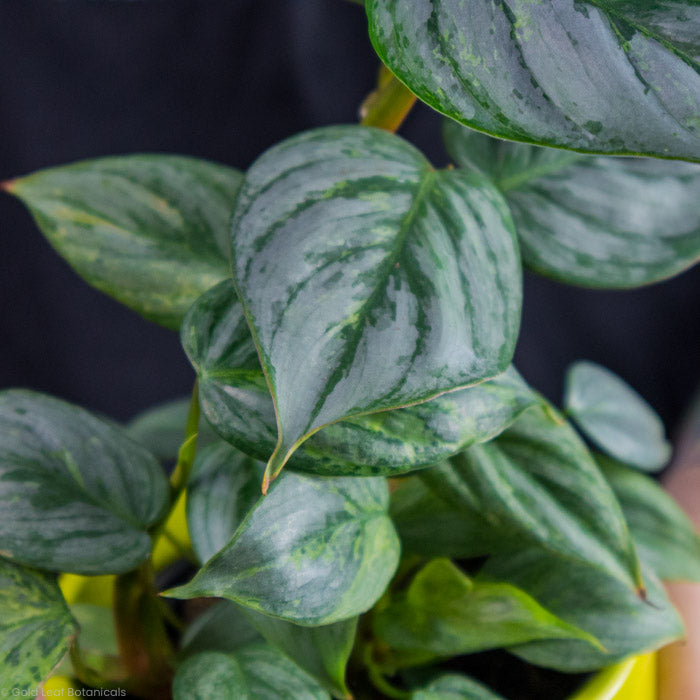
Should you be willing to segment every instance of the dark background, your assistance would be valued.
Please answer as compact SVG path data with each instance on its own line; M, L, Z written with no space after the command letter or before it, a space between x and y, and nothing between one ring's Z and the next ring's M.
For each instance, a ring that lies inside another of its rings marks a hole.
M185 153L244 168L268 146L296 132L324 124L356 121L359 103L373 86L378 63L367 38L362 8L343 0L211 0L201 2L0 1L0 181L44 167L96 156L137 152ZM20 203L0 195L0 387L22 386L48 392L123 420L155 402L188 394L193 377L175 335L147 322L82 282L48 246ZM700 267L665 283L630 292L596 292L567 287L533 276L526 277L523 328L516 356L517 365L529 382L559 402L564 370L570 361L584 357L607 365L640 390L673 429L700 380L700 271ZM439 165L446 162L439 135L440 117L419 104L401 132Z

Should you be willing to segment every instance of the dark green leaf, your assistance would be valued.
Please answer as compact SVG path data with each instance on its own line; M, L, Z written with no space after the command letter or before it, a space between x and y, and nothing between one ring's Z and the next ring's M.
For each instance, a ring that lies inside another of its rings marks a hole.
M146 531L161 515L167 504L168 492L167 480L154 457L115 426L98 419L82 409L54 398L24 390L9 390L0 393L0 547L2 555L20 562L49 570L88 574L120 573L133 568L150 554L151 540Z
M258 503L241 525L225 548L208 561L191 582L168 593L171 597L190 598L204 596L224 597L261 612L309 626L322 625L351 618L369 609L382 594L397 567L399 555L399 540L387 513L389 497L386 482L380 478L321 478L288 473Z
M584 640L589 644L597 645L596 640L588 634L556 617L523 591L509 583L472 581L447 559L434 559L416 575L406 592L374 615L374 629L377 636L396 652L389 657L399 667L405 659L401 652L407 652L407 663L422 663L436 656L451 656L482 651L539 639L559 638Z
M257 643L239 648L235 653L203 652L187 658L177 672L173 687L173 700L281 700L328 700L329 696L313 680L279 652L267 644Z
M503 698L491 691L480 683L461 675L455 674L446 674L436 679L425 687L413 692L410 700L503 700Z
M280 650L333 695L339 698L349 698L350 694L345 683L346 668L354 643L357 625L357 617L327 625L315 627L303 627L287 621L265 615L248 608L241 608L253 625L271 645Z
M6 188L28 206L41 229L55 248L86 281L149 319L172 328L178 328L185 311L200 294L228 275L227 230L242 175L236 170L197 159L163 155L134 155L88 161L42 171L7 184Z
M634 154L700 160L700 37L698 31L700 5L694 0L681 0L671 3L595 0L545 0L538 2L495 3L490 0L414 0L410 3L393 0L372 0L366 3L372 42L383 62L419 97L435 109L468 126L507 139L605 154Z
M330 692L342 698L348 697L349 693L345 685L345 668L354 642L357 618L319 627L303 627L281 619L271 617L228 601L221 601L204 612L187 630L183 639L183 657L204 651L234 652L240 647L253 641L260 641L262 635L266 641L286 655Z
M536 543L550 551L599 567L634 588L642 587L638 563L630 535L619 506L612 491L579 437L567 423L550 411L534 408L526 412L506 431L492 442L472 447L442 466L425 471L421 476L442 498L462 508L476 512L500 534L504 543L515 549L526 543Z
M481 172L493 178L503 193L513 213L525 264L531 269L564 282L594 287L622 288L643 285L675 275L700 260L700 208L697 204L697 193L700 188L700 167L694 164L645 159L594 157L563 151L500 141L467 129L451 121L445 121L445 138L449 151L459 165Z
M205 562L225 546L252 507L256 504L260 496L260 486L264 465L244 455L226 443L218 442L198 452L191 474L187 498L187 516L188 528L193 548L201 562Z
M452 500L444 500L418 477L405 478L391 495L390 514L399 534L404 554L415 554L428 557L471 558L501 551L510 545L502 533L477 512L471 509L462 507Z
M34 691L58 664L66 652L77 627L69 612L54 578L0 558L0 667L0 694L9 696L11 692Z
M203 652L213 651L229 653L234 653L240 648L253 642L261 642L262 638L243 613L243 608L228 601L219 601L203 612L184 632L181 642L181 656L184 657Z
M693 524L673 499L652 479L610 459L600 456L597 461L612 487L622 507L640 557L651 566L661 579L675 581L682 580L700 582L700 538Z
M568 413L582 430L585 435L611 456L623 462L647 471L654 471L664 466L670 457L671 448L665 439L663 423L647 402L630 387L612 372L594 363L581 361L571 366L567 372L565 398L565 406Z
M179 449L185 438L185 430L190 404L190 398L186 398L157 405L135 416L126 427L126 431L129 436L146 447L160 460L173 460L177 458ZM200 421L197 445L199 449L217 438L203 417Z
M273 396L279 425L277 448L268 465L268 477L273 478L298 446L319 428L344 418L425 401L445 392L469 386L503 372L511 361L519 324L521 300L519 257L507 206L493 184L481 175L459 171L435 171L419 152L396 135L364 126L327 127L296 136L267 151L248 171L237 202L232 227L232 267L237 291L244 306Z
M471 444L489 439L500 432L537 399L512 366L503 374L492 380L471 388L453 392L414 406L357 417L326 426L303 443L290 459L289 468L327 475L353 475L396 474L439 461ZM193 306L185 318L182 328L183 345L199 376L200 400L203 411L216 430L228 441L248 454L267 461L277 442L274 408L250 335L232 285L224 282L203 295Z
M682 623L667 597L662 586L652 571L644 568L644 577L647 587L648 603L644 602L619 580L607 575L599 569L569 559L548 554L539 548L492 557L479 576L485 580L508 581L524 590L554 614L595 636L605 648L605 653L586 643L575 640L558 640L538 641L514 647L510 650L531 663L567 672L577 672L593 670L609 665L628 656L659 648L684 634Z

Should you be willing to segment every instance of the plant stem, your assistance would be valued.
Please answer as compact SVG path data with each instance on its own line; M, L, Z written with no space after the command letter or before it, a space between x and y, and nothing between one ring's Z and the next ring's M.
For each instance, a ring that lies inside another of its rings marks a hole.
M411 696L410 692L397 688L390 684L386 679L379 668L375 664L372 656L373 648L369 643L365 648L364 657L365 665L371 682L378 690L388 697L398 700L408 700Z
M377 88L369 94L360 108L361 124L368 126L375 126L391 132L397 131L416 101L416 96L411 93L386 67L382 66L379 73Z
M185 431L185 439L180 447L176 466L170 478L170 483L173 494L172 502L175 503L180 494L185 488L188 482L190 473L195 456L200 416L200 409L198 395L198 381L195 380L192 393Z
M162 607L163 602L158 597L155 587L153 570L148 560L134 571L118 576L115 585L114 615L120 658L129 677L128 682L134 693L142 697L154 698L167 697L169 687L173 672L174 651L167 632Z

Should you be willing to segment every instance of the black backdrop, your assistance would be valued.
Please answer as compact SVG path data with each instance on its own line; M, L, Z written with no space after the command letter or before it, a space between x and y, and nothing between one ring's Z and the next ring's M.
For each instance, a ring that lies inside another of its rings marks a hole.
M368 41L362 8L343 0L229 0L138 2L0 0L0 181L37 169L90 157L137 152L185 153L244 168L266 147L295 132L323 124L356 121L358 104L373 85L378 62ZM22 386L48 392L122 420L155 402L187 394L193 377L174 334L154 326L83 283L47 245L23 208L9 197L0 196L0 387ZM583 357L605 364L631 382L659 411L671 429L700 381L700 267L673 280L636 291L608 293L570 288L533 276L526 276L523 327L515 361L526 378L553 399L559 401L564 369L570 361ZM439 139L440 117L419 105L400 132L439 165L446 161Z

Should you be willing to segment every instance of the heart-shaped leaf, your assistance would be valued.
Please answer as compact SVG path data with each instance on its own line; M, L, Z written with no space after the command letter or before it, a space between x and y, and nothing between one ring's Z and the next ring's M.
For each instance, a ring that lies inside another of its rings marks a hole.
M655 480L649 477L601 455L597 461L603 473L611 485L622 508L640 557L653 568L655 572L662 580L700 582L700 537L695 527L672 497L661 488Z
M151 539L145 530L159 518L167 504L168 486L160 466L153 456L114 425L104 422L82 409L54 398L28 391L9 390L0 393L0 547L3 555L16 561L45 569L91 575L124 572L137 566L151 552Z
M396 474L437 462L474 443L490 439L511 424L522 411L537 402L537 398L512 367L500 376L476 386L442 395L422 404L353 418L326 426L306 440L291 457L289 465L292 469L328 475L357 475ZM199 377L200 404L205 415L222 437L246 453L267 461L273 451L277 440L274 408L243 313L231 283L223 282L201 296L184 318L181 332L183 345Z
M521 588L554 614L595 636L605 648L604 652L587 643L576 640L546 640L515 646L509 650L531 663L566 672L591 671L611 664L626 657L661 647L683 635L682 622L668 599L662 586L652 571L644 568L644 578L647 585L648 602L644 602L616 578L607 575L598 568L579 563L571 559L550 554L541 549L530 549L492 557L478 576L482 580L507 581Z
M411 700L505 700L481 684L463 675L450 673L441 676L431 682L426 686L412 693Z
M399 540L387 513L389 498L386 480L379 478L321 478L289 473L279 481L266 497L262 497L225 547L204 565L191 582L168 592L171 597L188 598L203 596L224 597L261 612L309 626L328 624L353 617L369 609L382 594L397 567L399 555Z
M184 440L188 414L190 409L190 398L183 398L159 404L139 414L129 421L126 427L127 434L152 452L159 460L166 461L177 459L178 452ZM203 418L200 421L196 445L200 448L215 440L216 436Z
M420 98L437 110L470 127L504 138L595 153L652 155L700 161L700 38L697 29L700 18L700 6L693 0L666 3L551 0L495 3L490 0L414 0L410 3L393 0L370 0L366 3L371 40L382 61Z
M300 444L320 427L349 417L425 401L447 391L464 388L503 372L511 361L518 329L521 303L520 263L508 209L495 187L484 176L458 171L435 171L419 152L395 135L370 127L349 126L324 128L300 134L272 148L252 165L241 188L232 222L232 267L237 290L254 337L275 404L279 441L267 468L266 481L275 476Z
M329 695L316 682L278 651L264 643L252 643L229 653L211 651L199 653L187 658L177 671L173 686L174 700L281 700L329 700Z
M526 543L534 543L548 550L601 569L634 589L643 589L643 584L632 540L620 508L610 487L583 443L573 429L550 409L533 408L526 412L506 431L492 442L472 447L443 465L423 472L420 477L443 499L464 509L474 511L499 533L504 544L516 550Z
M208 447L197 455L188 488L187 510L189 531L193 546L201 561L205 561L225 547L248 512L259 499L259 485L264 465L243 455L228 444L220 443ZM320 627L304 627L226 601L225 605L237 608L263 636L271 644L279 649L332 693L344 698L349 695L345 682L345 668L354 642L357 617ZM220 624L216 619L214 635ZM227 621L226 626L237 626Z
M584 640L590 644L599 646L592 636L553 615L525 592L508 583L472 581L447 559L435 559L425 566L414 578L407 590L374 615L374 630L378 637L393 650L387 653L391 664L396 667L423 663L436 657L473 653L539 639L559 638Z
M197 159L164 155L134 155L87 161L47 170L4 184L4 188L21 199L29 208L37 223L52 245L86 281L151 320L172 328L178 328L185 311L198 296L228 275L227 230L242 175L234 169Z
M700 165L649 159L597 157L497 140L462 127L452 121L445 121L445 140L450 154L460 166L479 171L493 178L510 206L517 229L524 262L530 269L564 282L594 287L625 288L651 283L679 273L700 260L700 208L697 204L697 193L700 188Z
M260 486L264 465L244 455L226 443L218 441L198 453L192 469L187 495L187 522L192 545L200 561L205 562L225 546L250 510L258 501L260 494Z
M0 695L7 696L24 692L31 693L46 678L59 663L67 651L71 639L77 631L77 626L70 613L54 577L18 565L0 558L0 662Z
M664 427L659 417L643 398L615 374L601 366L591 362L581 361L572 365L567 372L564 403L568 413L588 438L604 451L618 460L646 471L655 471L666 465L671 453L671 447L664 437Z

